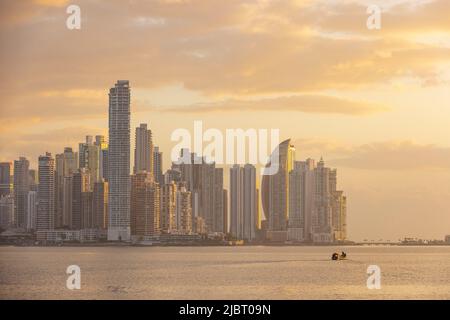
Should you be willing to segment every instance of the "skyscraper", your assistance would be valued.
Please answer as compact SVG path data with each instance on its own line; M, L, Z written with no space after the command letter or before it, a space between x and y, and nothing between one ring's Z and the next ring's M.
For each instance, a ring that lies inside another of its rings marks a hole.
M96 219L95 223L95 227L101 229L107 229L108 221L108 183L103 181L94 183L93 200L93 213Z
M261 194L264 213L268 222L267 239L274 241L283 241L287 240L287 234L289 207L289 173L292 169L295 156L295 149L288 139L279 144L276 150L272 153L269 165L278 163L278 172L272 175L264 175L262 181L261 190Z
M313 159L308 159L305 161L295 161L293 170L289 174L289 212L288 235L288 239L292 241L307 241L311 240L311 226L312 212L314 201L314 185L315 181L314 174L314 169L315 165Z
M105 137L102 135L97 135L95 138L95 144L99 149L99 179L100 181L105 180L103 181L108 181L108 143L105 141Z
M12 166L11 162L1 162L0 165L0 198L3 196L9 195L11 192L11 166Z
M176 230L176 202L177 186L173 181L168 183L161 186L160 205L160 227L161 231L166 233L170 233Z
M133 172L136 173L143 171L153 174L153 168L154 154L152 138L152 134L151 130L147 129L147 124L140 124L140 126L136 128L135 135L135 150L134 167Z
M55 221L55 161L51 154L47 152L46 155L39 156L38 179L39 179L38 192L38 208L36 226L37 231L53 230Z
M312 220L313 242L330 242L333 240L332 227L332 211L331 204L332 188L335 189L329 181L335 181L334 179L330 179L331 175L331 170L325 166L323 159L320 160L314 170L315 178L315 183L314 204L312 216Z
M109 182L109 213L108 240L116 241L119 240L130 240L130 92L129 81L125 80L118 80L114 87L110 89L109 96L109 152L108 156L109 170L108 178Z
M30 191L28 192L27 201L27 220L26 229L29 230L35 230L36 228L37 211L38 205L38 201L37 192L35 191Z
M231 226L230 231L233 237L237 239L244 239L248 241L253 241L256 237L256 232L259 224L257 207L258 203L257 199L256 178L256 168L250 164L246 164L243 168L238 165L234 165L230 170L230 197L231 219Z
M64 197L64 154L56 154L55 157L55 228L59 228L63 226L63 215L64 207L63 209L64 201L63 203Z
M215 168L215 163L207 163L204 158L198 156L194 153L189 153L189 150L183 149L177 162L172 165L172 169L181 172L181 181L184 181L186 187L191 193L191 204L193 212L193 225L196 229L199 226L196 220L201 221L202 227L206 232L218 232L222 233L226 232L223 221L223 168Z
M70 225L72 202L72 175L78 171L78 166L79 160L77 152L73 152L72 148L66 147L62 154L57 154L55 158L56 162L55 177L56 175L55 188L55 227L59 228L63 227L68 228Z
M256 231L259 223L258 218L257 212L257 208L258 200L257 202L256 179L256 168L250 164L245 164L243 170L243 211L244 217L243 238L246 240L251 241L256 238Z
M159 151L159 147L155 145L153 152L153 176L155 181L161 185L164 183L163 173L162 162L163 153Z
M343 195L343 191L335 191L332 196L332 225L334 233L334 241L342 241L346 240L347 233L346 222L346 218L347 208L346 206L347 200L346 196Z
M244 221L243 214L243 181L242 168L236 163L230 170L230 232L232 237L236 239L243 239L243 219Z
M176 228L179 233L186 234L190 234L192 231L192 217L191 198L191 194L184 185L177 188L176 199Z
M138 240L142 240L145 237L152 236L158 234L160 229L160 224L159 220L160 214L160 189L158 184L151 179L151 173L146 172L141 172L131 176L132 183L131 194L131 233L133 237Z
M229 233L229 228L228 209L228 191L225 189L223 189L223 222L224 232L225 234Z
M71 178L72 184L71 188L72 192L72 202L71 215L70 228L74 230L79 230L83 228L85 214L84 211L89 209L86 205L86 203L88 196L84 195L89 192L91 188L91 184L90 180L91 176L86 168L80 168L78 172L74 173L72 179Z
M20 157L19 160L14 160L14 204L15 208L14 213L14 223L17 227L24 228L26 227L26 221L27 197L30 186L29 166L29 162L25 157Z
M86 143L79 143L79 167L84 168L88 170L91 177L90 180L92 189L94 183L100 180L100 146L93 143L93 139L92 136L86 136Z

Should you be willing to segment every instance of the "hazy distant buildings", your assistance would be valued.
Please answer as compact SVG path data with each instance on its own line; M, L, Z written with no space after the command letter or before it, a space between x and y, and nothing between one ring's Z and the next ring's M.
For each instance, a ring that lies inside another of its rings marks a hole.
M53 230L55 225L55 161L51 154L47 152L46 154L39 157L38 172L39 179L38 194L38 207L36 225L37 231Z
M133 172L136 173L143 171L153 174L153 168L154 154L152 138L152 134L151 130L147 129L147 124L140 124L140 126L136 128L135 137L135 147L134 168Z
M108 155L109 171L108 177L109 183L109 213L108 240L130 240L130 92L129 81L125 80L118 80L114 87L110 89L109 98L109 151Z

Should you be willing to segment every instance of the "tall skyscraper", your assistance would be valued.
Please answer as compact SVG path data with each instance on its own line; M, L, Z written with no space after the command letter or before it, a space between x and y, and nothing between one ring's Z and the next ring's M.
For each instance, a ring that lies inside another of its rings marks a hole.
M308 159L305 161L295 161L293 170L289 173L289 212L288 235L288 239L292 241L311 241L311 226L312 212L314 201L315 182L314 171L315 165L314 160Z
M276 150L272 153L269 165L277 163L278 167L277 173L270 175L264 175L262 179L261 194L264 213L268 222L267 239L274 241L283 241L287 240L287 234L289 207L289 173L292 169L295 156L295 149L288 139L279 144Z
M243 211L243 178L242 169L239 165L235 164L230 170L230 232L232 237L236 239L243 239L243 228L244 224Z
M162 165L162 161L163 153L159 151L159 147L155 145L153 153L153 176L156 182L160 184L161 186L164 182L163 171Z
M258 219L257 206L258 205L256 183L256 168L250 164L246 164L243 168L238 165L234 165L230 170L230 197L231 219L231 227L230 231L232 236L237 239L244 239L248 241L253 241L256 237L256 233L259 223Z
M0 165L0 198L3 196L9 195L11 192L11 169L12 165L11 162L1 162Z
M109 172L108 176L109 184L109 213L108 240L116 241L119 240L130 240L130 92L129 81L125 80L118 80L114 87L110 89L109 96L109 152L108 156L109 166Z
M38 162L39 162L38 173L39 178L38 195L38 208L36 226L37 231L54 230L55 220L55 160L49 152L44 155L40 156Z
M20 156L19 160L14 160L14 204L15 208L14 213L14 223L17 227L24 228L26 227L26 222L27 196L30 189L29 162L26 158Z
M332 210L331 206L332 186L330 181L336 180L330 179L331 175L331 170L325 166L323 159L322 159L317 163L317 167L314 169L315 177L315 183L314 206L312 217L313 241L318 242L330 242L333 240L332 229Z
M134 173L145 171L153 174L153 168L154 154L152 138L152 134L151 130L147 129L147 124L140 124L140 126L136 128L135 135L135 148L134 169Z

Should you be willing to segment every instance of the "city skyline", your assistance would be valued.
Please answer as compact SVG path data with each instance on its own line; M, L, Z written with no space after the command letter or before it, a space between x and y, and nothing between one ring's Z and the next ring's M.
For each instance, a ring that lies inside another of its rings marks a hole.
M11 164L6 162L0 164L2 189L1 227L8 230L16 228L25 230L39 241L120 241L135 243L167 239L181 243L200 240L204 237L214 240L229 241L295 243L329 243L346 241L346 198L341 191L336 191L337 183L336 169L325 168L322 158L315 166L314 160L296 161L295 150L289 139L282 142L273 150L259 180L254 165L247 163L242 166L237 162L230 167L230 178L228 191L224 185L224 168L216 167L216 160L181 147L177 158L166 171L162 166L163 154L153 143L152 132L144 122L135 128L134 163L131 171L131 130L130 125L131 107L130 103L131 89L129 80L118 80L109 91L109 138L99 135L86 135L85 141L78 144L78 153L66 145L63 152L53 155L49 152L39 156L37 184L29 160L24 157L14 160L14 170L11 175ZM260 201L263 209L263 216L260 210ZM278 171L273 172L274 163ZM256 142L249 140L249 145Z
M223 130L227 128L281 128L281 141L291 138L300 159L325 157L328 166L339 168L340 186L349 198L348 230L350 239L398 239L403 237L442 238L450 226L450 208L446 200L450 194L450 145L448 141L449 95L449 47L448 2L444 0L378 1L383 11L381 30L367 30L367 1L326 2L322 1L240 2L150 1L147 5L135 2L109 1L107 6L81 0L82 22L80 30L68 30L65 24L68 1L30 1L26 7L11 1L4 1L0 4L4 17L0 34L4 47L2 54L3 104L0 108L0 161L11 161L25 155L36 170L39 156L48 151L55 155L68 146L75 150L86 135L107 135L106 88L110 88L112 79L131 79L133 84L131 129L146 122L154 133L153 139L164 154L164 168L169 168L170 133L177 128L191 128L193 121L201 119L207 127ZM110 35L112 31L121 39L120 50ZM135 137L131 131L131 146ZM225 168L225 186L228 173Z

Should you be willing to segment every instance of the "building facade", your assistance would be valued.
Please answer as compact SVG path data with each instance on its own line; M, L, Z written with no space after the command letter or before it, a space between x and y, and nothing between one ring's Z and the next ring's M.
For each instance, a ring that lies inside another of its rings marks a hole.
M109 209L108 240L113 241L126 241L130 240L131 233L130 228L130 90L129 81L125 80L119 80L109 92L109 146L108 161L109 171L108 175L109 189Z

